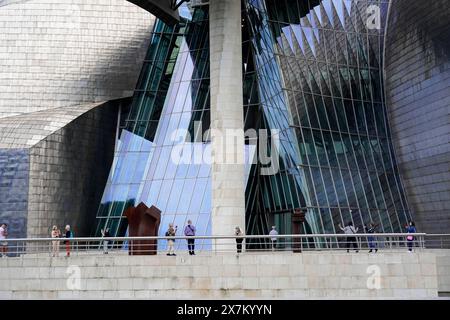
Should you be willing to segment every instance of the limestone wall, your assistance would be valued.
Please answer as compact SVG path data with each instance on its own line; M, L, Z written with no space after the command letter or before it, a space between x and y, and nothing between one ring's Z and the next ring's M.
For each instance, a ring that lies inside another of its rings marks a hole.
M440 295L444 297L450 297L450 253L446 250L436 250L437 273L438 277L438 290Z
M404 252L393 252L368 255L362 252L357 254L337 253L305 253L299 254L288 253L272 254L217 255L213 256L202 255L194 256L180 255L176 257L158 256L130 256L119 254L84 256L75 256L68 258L33 257L0 259L0 299L135 299L176 299L180 298L193 299L262 299L373 298L377 299L396 298L404 299L419 298L438 298L438 287L436 257L435 252L418 252L411 254ZM377 271L380 276L380 288L376 289ZM77 274L80 280L77 284Z
M221 235L230 235L237 225L245 232L245 202L244 169L244 123L242 107L243 106L242 61L241 16L241 2L231 0L223 1L212 1L209 8L210 22L210 59L211 117L211 152L213 160L211 167L211 184L212 196L211 201L212 211L211 216L212 234ZM226 240L220 240L217 245L225 249ZM228 129L236 133L236 142ZM233 243L229 246L234 247Z

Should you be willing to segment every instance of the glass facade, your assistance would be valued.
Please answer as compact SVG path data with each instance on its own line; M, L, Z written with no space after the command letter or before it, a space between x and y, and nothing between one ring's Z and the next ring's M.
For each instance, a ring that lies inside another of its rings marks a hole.
M204 152L209 143L196 140L194 134L190 140L186 133L193 133L193 121L204 121L206 130L209 126L209 77L208 14L207 7L190 11L183 7L181 22L172 28L159 21L156 22L150 45L138 83L130 110L123 110L121 117L120 137L117 145L115 159L98 214L99 223L97 230L98 235L101 227L108 226L112 235L122 235L126 233L127 224L122 215L128 206L143 202L149 206L154 205L163 212L161 222L160 235L164 235L165 229L170 221L182 229L189 217L203 235L210 233L210 182L210 166L203 163L176 163L170 159L175 145L179 146L180 139L184 140L183 151ZM177 129L186 129L185 134L173 139L172 133Z
M380 231L398 232L410 217L391 145L384 101L382 63L384 25L387 7L387 1L313 0L244 0L242 5L244 113L245 129L265 129L270 132L268 146L273 138L279 139L279 171L271 175L260 174L264 166L259 163L246 166L246 234L267 234L271 225L276 225L281 233L291 233L291 213L294 208L307 208L304 233L336 233L338 224L353 221L356 227L371 221L380 224ZM209 136L205 135L210 123L208 5L194 7L185 4L180 8L181 22L172 27L156 21L147 55L130 108L122 110L114 162L98 213L97 236L103 227L108 226L112 235L126 235L127 224L122 215L126 207L144 202L148 206L154 205L162 210L160 235L164 234L167 223L172 222L181 229L190 218L197 227L199 235L209 235L211 231L211 188L210 163L194 159L199 156L210 156ZM368 5L377 5L381 10L382 29L368 30L365 24ZM252 158L257 148L251 139L246 139L246 158ZM173 154L183 155L184 161L174 161Z
M251 25L262 110L270 128L279 128L283 149L281 162L285 164L279 174L271 177L260 177L261 208L280 229L289 232L291 208L298 206L307 208L305 231L313 233L331 233L340 232L336 225L351 221L363 231L362 226L372 221L379 225L379 232L400 232L410 216L399 175L390 138L384 99L382 65L384 28L387 13L388 1L382 0L355 1L347 0L249 0L246 5L247 15ZM366 24L373 7L379 9L380 29L369 29Z

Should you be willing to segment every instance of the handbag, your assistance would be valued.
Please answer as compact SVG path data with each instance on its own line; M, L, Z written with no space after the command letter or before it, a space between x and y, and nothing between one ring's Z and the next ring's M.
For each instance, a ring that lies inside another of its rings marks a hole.
M407 240L410 241L412 241L414 239L413 236L407 236Z

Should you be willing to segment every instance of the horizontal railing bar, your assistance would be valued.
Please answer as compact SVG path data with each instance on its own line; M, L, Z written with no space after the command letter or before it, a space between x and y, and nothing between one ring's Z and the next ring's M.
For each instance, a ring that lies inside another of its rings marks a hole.
M236 236L232 235L210 236L171 236L169 237L163 236L115 237L85 237L63 238L65 237L57 238L8 238L3 241L20 242L29 242L52 241L117 241L140 240L155 240L184 239L255 239L288 238L323 238L368 237L402 237L413 236L418 237L441 236L450 236L450 234L444 235L432 235L424 233L382 233L384 234L376 233L360 233L356 234L297 234L275 235L250 235Z

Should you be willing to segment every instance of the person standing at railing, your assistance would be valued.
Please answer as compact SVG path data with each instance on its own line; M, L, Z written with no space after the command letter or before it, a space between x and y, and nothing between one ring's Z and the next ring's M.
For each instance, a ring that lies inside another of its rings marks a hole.
M241 253L242 251L242 246L243 238L236 238L236 241L237 253ZM235 231L235 236L239 236L237 237L243 236L243 233L240 227L238 226L236 226Z
M6 240L8 235L7 226L7 224L6 223L2 223L0 227L0 251L1 257L7 257L7 248L8 244Z
M52 257L55 257L59 255L60 240L53 240L52 243ZM51 234L51 238L59 239L61 237L61 233L57 226L55 224L52 228Z
M102 237L106 237L106 238L110 237L109 227L105 229L101 229L101 231ZM103 252L104 254L108 254L108 247L109 241L107 240L103 240Z
M272 251L275 251L277 244L277 239L276 237L272 237L271 239ZM272 226L272 230L269 233L270 236L276 236L278 235L278 231L277 231L275 226Z
M368 241L369 249L370 247L369 253L372 253L374 249L376 254L377 250L378 252L377 244L374 236L368 236ZM372 222L370 222L364 227L366 232L366 233L373 234L374 234L376 229L376 225Z
M190 220L188 220L188 224L186 226L184 230L184 233L186 237L191 237L195 236L196 230L195 226L192 225L192 221ZM191 255L195 255L195 239L193 238L189 238L187 239L189 254Z
M408 250L411 254L412 253L414 241L414 236L412 235L408 235L407 238L407 244ZM412 221L410 221L407 226L405 226L407 233L414 233L418 232L416 230L415 223Z
M347 223L347 226L343 227L342 228L341 224L338 225L341 230L346 234L349 235L353 235L357 233L358 232L358 228L355 229L352 222L351 221ZM357 240L355 236L348 236L346 240L347 240L346 246L347 250L348 253L349 251L350 245L352 245L356 252L359 252L358 247Z
M70 225L66 225L65 230L65 238L70 239L68 238L73 238L73 231L72 233ZM69 240L67 240L65 241L66 249L66 257L70 257L70 245L71 245Z
M177 229L177 225L174 229L173 224L174 223L170 223L169 226L169 227L165 234L166 237L170 237L167 239L168 243L168 251L167 255L170 256L176 256L174 249L175 237Z

